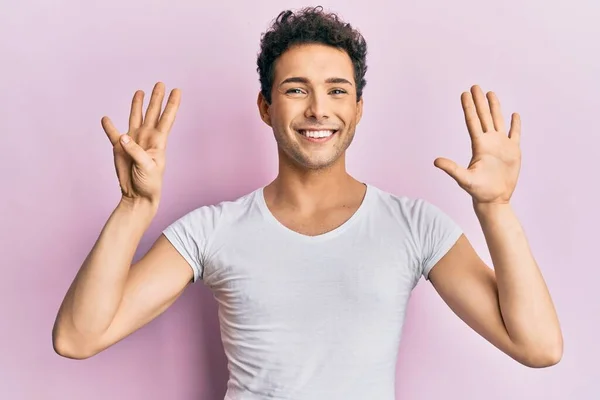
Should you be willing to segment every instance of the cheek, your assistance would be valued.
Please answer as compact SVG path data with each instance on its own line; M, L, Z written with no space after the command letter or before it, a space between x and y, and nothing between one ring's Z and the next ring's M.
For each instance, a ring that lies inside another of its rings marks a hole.
M342 117L346 126L352 126L356 124L356 122L358 115L356 108L349 106L340 114Z
M354 100L354 96L352 95L347 98L340 104L339 105L338 109L340 113L341 114L348 118L348 117L353 119L357 114L358 110L358 105L356 101Z
M288 126L293 118L292 111L289 106L280 104L275 105L271 107L271 120L273 123L273 125L282 126Z

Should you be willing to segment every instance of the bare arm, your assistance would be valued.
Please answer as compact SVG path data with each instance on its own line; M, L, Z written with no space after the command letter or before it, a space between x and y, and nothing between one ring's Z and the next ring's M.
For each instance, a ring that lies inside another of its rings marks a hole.
M469 326L487 340L509 356L526 366L538 368L556 364L562 356L562 337L554 307L541 273L530 252L521 230L513 221L502 222L513 226L500 227L493 224L486 224L486 237L495 268L495 272L480 259L465 236L461 236L455 245L430 271L429 278L436 290L449 307Z
M521 135L520 115L512 114L510 130L506 129L498 99L494 93L488 91L487 98L478 86L473 86L470 93L462 93L461 98L467 126L472 142L473 157L467 168L460 167L451 160L440 158L435 160L435 165L449 174L464 189L471 195L475 211L481 225L493 263L494 271L487 267L477 255L466 238L462 236L453 247L430 272L430 279L443 299L465 322L489 341L520 362L531 367L544 367L556 364L562 358L563 340L557 315L547 287L532 253L521 225L510 205L510 200L517 183L521 161L520 141Z
M139 262L130 267L133 257L141 239L155 212L152 206L145 204L131 206L120 202L107 222L98 239L82 266L67 293L58 313L53 331L53 342L55 350L60 355L71 358L87 358L107 348L146 324L159 315L176 300L193 277L192 268L162 234L148 252Z
M131 266L133 257L141 239L156 213L160 201L167 137L173 124L180 101L180 93L177 88L172 91L165 108L161 115L165 88L160 82L155 85L145 116L142 112L143 92L138 90L133 97L127 134L121 135L108 118L102 118L102 125L113 147L114 162L121 189L122 199L108 220L97 241L84 262L66 294L59 310L53 330L53 346L57 353L69 358L85 358L93 355L121 339L150 321L167 308L176 299L193 276L193 272L185 260L162 235L148 253L135 265Z
M476 205L476 212L482 228L494 266L498 292L498 302L507 332L515 346L521 349L525 360L542 366L553 365L561 359L563 346L561 330L553 302L540 270L534 258L521 225L509 204L503 205Z

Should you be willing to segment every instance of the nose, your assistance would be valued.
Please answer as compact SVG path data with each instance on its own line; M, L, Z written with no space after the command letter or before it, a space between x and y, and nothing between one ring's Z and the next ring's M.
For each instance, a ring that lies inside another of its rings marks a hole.
M329 118L329 112L327 109L327 95L314 92L309 96L307 107L305 113L305 117L317 120L317 121Z

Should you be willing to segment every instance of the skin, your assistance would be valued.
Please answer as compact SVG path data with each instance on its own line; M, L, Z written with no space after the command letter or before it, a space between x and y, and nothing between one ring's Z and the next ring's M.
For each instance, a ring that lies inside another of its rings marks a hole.
M283 224L296 231L309 235L324 233L342 224L359 207L366 190L365 186L346 172L345 159L346 150L354 138L356 127L362 117L363 99L357 100L353 66L349 56L343 51L320 45L296 46L283 54L276 62L270 105L260 93L257 102L260 114L264 122L271 127L278 145L279 161L279 172L277 178L264 189L265 199L271 211ZM303 129L333 129L337 131L327 143L312 143L297 132Z
M562 356L562 334L550 295L510 201L518 180L521 158L520 145L520 116L513 114L509 129L505 127L497 96L491 92L485 95L477 85L461 95L467 128L472 141L473 156L468 166L462 167L447 158L436 158L434 165L456 181L470 196L488 246L494 269L489 268L476 253L464 234L432 270L429 277L435 289L452 310L475 331L510 357L529 367L545 367L556 364ZM135 92L128 135L121 135L107 118L103 118L103 126L113 146L122 197L68 291L58 313L53 332L53 345L59 355L77 359L90 357L117 342L158 316L176 300L192 279L192 270L162 234L140 261L131 266L132 258L143 234L155 215L160 201L165 144L181 98L178 90L172 91L164 112L159 114L165 86L161 82L155 86L147 113L142 117L142 92ZM357 100L352 62L345 52L327 46L310 44L291 48L276 61L271 104L259 94L257 104L261 118L271 128L278 145L279 174L265 189L265 199L274 216L289 228L306 235L317 235L338 227L354 213L364 197L365 186L346 172L345 153L353 138L363 110L363 99ZM338 130L327 143L310 143L297 130L323 127ZM126 145L122 138L132 139Z

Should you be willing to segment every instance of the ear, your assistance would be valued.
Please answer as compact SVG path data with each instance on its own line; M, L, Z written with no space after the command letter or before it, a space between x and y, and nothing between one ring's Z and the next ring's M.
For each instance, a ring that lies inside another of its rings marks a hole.
M272 127L271 122L269 111L270 106L263 95L259 90L259 92L257 100L257 104L259 111L260 116L263 121L269 126Z
M357 109L356 125L358 125L362 117L363 111L363 97L362 95L359 101L358 101L356 105Z

